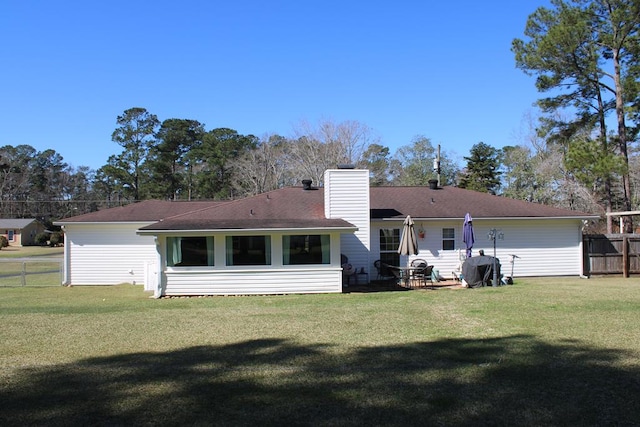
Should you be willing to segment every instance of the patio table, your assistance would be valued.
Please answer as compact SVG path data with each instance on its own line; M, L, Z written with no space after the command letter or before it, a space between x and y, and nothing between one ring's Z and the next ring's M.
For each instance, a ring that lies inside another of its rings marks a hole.
M408 288L412 288L411 283L411 279L413 271L419 271L424 269L424 267L410 266L393 266L389 265L388 268L391 270L395 277L397 277L400 285L404 284L404 286Z

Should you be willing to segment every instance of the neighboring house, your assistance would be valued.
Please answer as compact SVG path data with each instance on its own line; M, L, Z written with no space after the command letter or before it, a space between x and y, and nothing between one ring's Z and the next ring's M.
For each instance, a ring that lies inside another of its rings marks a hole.
M376 279L375 261L381 259L390 264L402 265L414 258L422 258L436 267L443 276L450 277L460 266L460 251L464 252L462 229L465 213L472 214L476 238L474 253L483 248L488 255L493 255L493 243L486 237L489 230L499 229L504 237L497 242L497 255L506 271L511 254L519 255L513 276L537 276L582 275L582 222L598 216L550 207L452 187L369 187L369 171L356 169L333 169L325 172L324 188L314 188L307 180L302 187L285 188L243 199L225 202L178 202L148 201L65 219L58 222L65 229L65 285L102 285L124 283L142 283L157 296L342 292L343 279L341 255L345 255L357 271L365 271L360 280ZM397 252L403 221L410 214L419 230L424 231L417 256L400 256Z
M36 235L45 231L45 226L37 220L33 218L26 219L0 219L0 234L5 236L11 246L24 246L36 244Z

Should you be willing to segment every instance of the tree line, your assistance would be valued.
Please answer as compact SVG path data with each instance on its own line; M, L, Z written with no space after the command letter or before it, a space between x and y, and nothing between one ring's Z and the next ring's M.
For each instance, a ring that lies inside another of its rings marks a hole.
M0 214L3 218L32 216L55 219L144 199L191 200L239 198L297 184L308 178L321 187L324 170L346 163L371 171L371 185L426 185L438 175L442 183L565 208L603 214L607 212L638 209L640 172L637 145L640 126L640 3L636 0L552 0L551 8L540 7L528 18L522 39L514 39L512 45L516 66L535 78L535 85L545 96L536 102L542 115L530 118L521 143L499 149L483 142L475 143L461 162L446 150L442 152L425 136L419 135L392 153L366 125L356 121L300 123L291 136L271 135L243 135L230 128L207 129L197 120L172 118L161 121L143 107L129 108L116 118L116 127L110 138L122 148L97 170L70 167L53 148L40 152L27 145L0 147ZM624 231L631 232L632 222L626 221ZM436 170L433 159L439 155L440 162ZM605 229L612 232L611 219Z
M335 122L327 120L315 125L301 123L294 131L294 136L268 135L261 137L241 134L230 128L207 129L198 120L173 118L162 121L144 108L134 106L116 118L116 127L110 138L121 147L121 152L110 156L105 165L96 170L85 167L74 168L65 163L61 154L50 148L41 152L28 145L0 146L0 214L4 217L36 217L56 219L146 199L181 200L220 200L244 197L287 186L300 185L301 179L313 179L314 185L323 186L323 172L340 164L350 164L371 169L373 185L424 185L436 175L431 168L435 151L427 137L416 137L411 146L402 147L393 158L388 148L381 145L367 126L355 121ZM452 182L459 171L445 153L442 157L443 176Z
M84 167L73 168L64 162L62 155L51 149L40 152L27 145L0 147L0 214L4 217L35 217L50 221L79 214L147 199L182 200L218 200L240 198L288 186L300 185L302 179L313 179L314 185L323 186L323 171L343 163L369 169L371 186L425 186L440 173L441 185L451 185L544 204L591 212L602 212L596 187L588 187L581 174L582 168L569 168L566 146L545 143L532 128L528 142L498 149L483 142L476 143L463 159L463 166L446 150L440 153L440 170L433 169L439 150L427 137L419 135L393 153L374 138L369 128L356 121L338 122L324 121L315 127L305 123L294 137L243 135L232 129L220 128L207 131L201 123L190 119L168 119L161 122L145 109L136 107L125 111L116 121L118 125L111 137L123 147L121 153L110 156L106 164L97 170ZM640 174L632 174L633 185L638 188ZM635 152L631 157L635 165L639 160Z

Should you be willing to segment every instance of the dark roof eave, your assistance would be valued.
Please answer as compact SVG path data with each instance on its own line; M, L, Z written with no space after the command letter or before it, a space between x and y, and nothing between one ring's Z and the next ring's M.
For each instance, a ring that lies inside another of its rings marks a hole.
M531 220L536 219L547 220L570 219L580 220L599 219L600 215L581 215L569 216L496 216L488 217L474 216L473 221L490 220ZM464 217L411 217L415 221L439 221L464 220ZM378 221L402 221L406 218L403 216L401 217L387 217L371 218L371 220Z
M271 233L276 232L300 232L304 231L323 232L328 232L353 233L359 229L354 226L330 227L323 227L311 226L309 227L290 227L286 228L278 227L238 228L239 227L203 228L178 228L174 229L164 228L144 228L137 230L137 234L150 235L168 234L221 233L232 231L243 232L267 232Z
M354 224L342 219L307 219L303 220L295 219L266 219L262 218L253 220L243 219L192 220L171 220L159 221L138 229L140 233L151 233L151 234L184 232L217 232L233 230L240 231L249 231L247 230L272 232L298 230L331 230L349 232L354 232L357 228Z
M60 220L55 222L54 220L53 225L59 226L74 225L80 224L81 225L111 225L118 224L116 225L129 224L152 224L158 221L156 220L123 220L101 221L70 221Z

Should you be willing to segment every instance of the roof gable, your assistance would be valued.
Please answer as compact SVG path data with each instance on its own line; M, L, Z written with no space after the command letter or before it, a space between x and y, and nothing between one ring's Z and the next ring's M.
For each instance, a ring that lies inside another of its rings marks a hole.
M8 218L6 219L0 219L0 229L22 229L30 225L31 223L36 222L36 218L14 219Z

